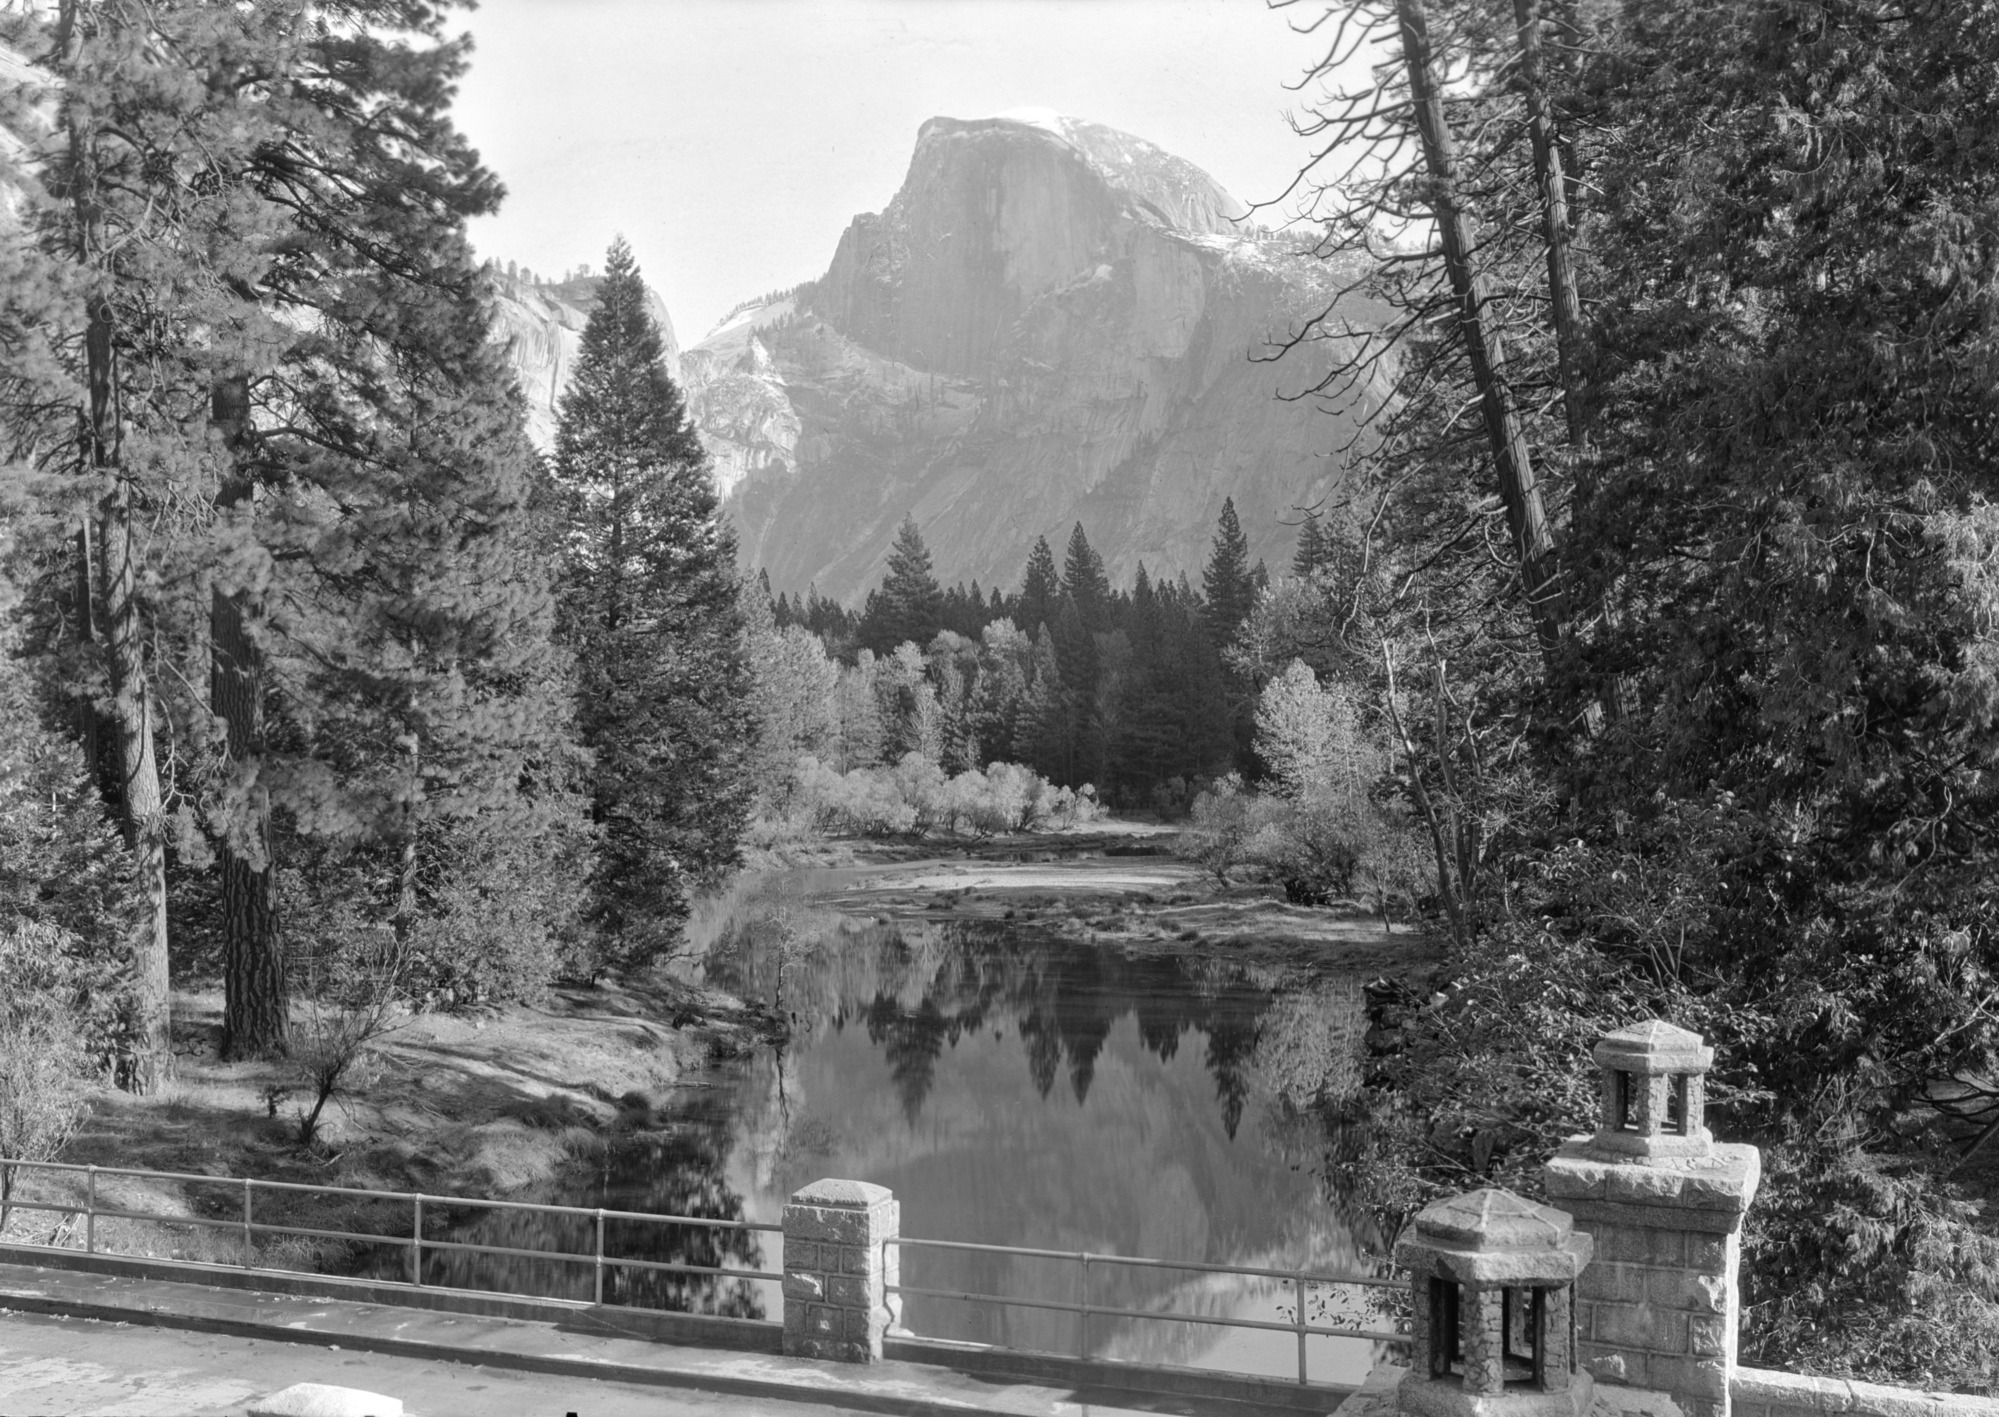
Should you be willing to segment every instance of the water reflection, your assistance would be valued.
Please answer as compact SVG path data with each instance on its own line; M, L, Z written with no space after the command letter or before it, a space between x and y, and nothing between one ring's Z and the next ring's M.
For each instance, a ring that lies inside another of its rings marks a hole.
M1355 1091L1364 1011L1354 978L1215 958L1136 956L1072 945L1002 923L853 925L783 901L722 931L708 959L710 978L781 1010L794 1026L791 1046L753 1063L739 1088L730 1169L751 1214L775 1218L790 1190L825 1175L890 1185L902 1201L904 1234L975 1242L1278 1268L1352 1269L1381 1244L1367 1221L1327 1206L1315 1175L1336 1106ZM1245 1356L1247 1336L1209 1327L1093 1317L1086 1341L1081 1314L911 1298L904 1319L917 1333L1042 1349L1181 1363L1219 1360L1281 1373L1296 1372L1295 1339L1280 1334ZM1283 1319L1296 1297L1289 1282L1093 1264L1087 1301L1095 1307ZM911 1249L904 1258L906 1284L1081 1303L1083 1276L1076 1262ZM1345 1366L1365 1370L1365 1346Z
M1341 1147L1340 1106L1356 1093L1364 1010L1357 979L1341 974L1217 957L1133 955L1061 942L1009 922L860 925L814 906L794 878L790 888L742 899L708 931L707 977L788 1019L791 1041L748 1059L708 1112L621 1142L549 1200L581 1206L775 1222L789 1193L822 1176L881 1182L898 1194L906 1236L1290 1270L1374 1269L1384 1240L1367 1217L1329 1203L1318 1170ZM1297 1295L1288 1281L1093 1263L1087 1282L1074 1261L909 1248L903 1258L905 1284L1122 1309L1287 1321ZM910 1296L903 1322L917 1333L1049 1351L1294 1375L1294 1336L1104 1316L1062 1311ZM612 1270L607 1301L749 1317L782 1313L775 1284ZM426 1282L590 1298L592 1269L548 1260L435 1252L426 1260ZM610 1225L608 1254L755 1269L767 1254L756 1234ZM592 1249L588 1222L468 1212L432 1220L426 1233L527 1250ZM1375 1356L1368 1343L1313 1339L1313 1377L1357 1381ZM1314 1293L1307 1308L1366 1318L1338 1295Z
M733 1221L745 1219L743 1199L724 1175L732 1121L717 1111L661 1130L610 1140L594 1168L573 1167L557 1189L532 1199L559 1205ZM596 1296L596 1265L586 1261L429 1248L423 1258L424 1284L586 1301ZM594 1255L596 1220L537 1212L433 1207L425 1214L425 1238L545 1254ZM759 1232L611 1219L603 1223L606 1259L737 1269L764 1268L763 1236ZM757 1281L605 1264L602 1301L613 1304L741 1318L766 1317L764 1297ZM388 1254L373 1258L363 1273L407 1279L408 1257Z

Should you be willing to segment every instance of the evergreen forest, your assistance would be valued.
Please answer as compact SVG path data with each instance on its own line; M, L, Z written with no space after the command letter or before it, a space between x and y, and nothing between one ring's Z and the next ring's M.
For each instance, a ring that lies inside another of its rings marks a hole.
M172 1070L171 990L219 980L224 1059L298 1058L320 1110L394 1014L492 1006L644 975L688 948L690 921L734 872L824 835L961 841L1122 815L1163 822L1219 893L1253 881L1294 905L1419 926L1442 945L1433 973L1371 985L1362 1084L1326 1107L1328 1192L1395 1225L1436 1196L1490 1183L1534 1195L1545 1157L1596 1121L1594 1041L1635 1018L1667 1018L1715 1045L1707 1113L1716 1134L1762 1147L1764 1186L1743 1244L1743 1362L1999 1392L1999 432L1999 0L1274 0L1322 49L1294 118L1321 154L1293 190L1307 209L1296 256L1332 272L1341 297L1278 338L1335 358L1317 392L1372 391L1337 496L1297 508L1292 562L1254 564L1233 502L1220 505L1204 567L1145 569L1114 586L1085 526L1034 547L1015 585L944 584L913 516L862 604L772 584L742 560L630 246L610 244L550 452L529 443L523 397L492 338L493 278L465 231L505 195L450 116L471 49L450 6L423 0L64 0L0 14L0 38L46 79L0 98L0 199L0 1100L0 1156L56 1155L94 1087L156 1096Z

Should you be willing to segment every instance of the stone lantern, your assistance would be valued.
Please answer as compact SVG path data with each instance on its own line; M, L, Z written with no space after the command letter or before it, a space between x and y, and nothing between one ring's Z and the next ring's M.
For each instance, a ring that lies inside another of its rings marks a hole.
M1602 1069L1602 1120L1593 1142L1599 1151L1649 1159L1708 1156L1714 1143L1704 1124L1704 1076L1713 1063L1713 1048L1705 1046L1700 1035L1655 1019L1607 1033L1593 1049L1593 1056Z
M1705 1078L1714 1054L1699 1035L1656 1019L1609 1032L1592 1050L1602 1072L1602 1119L1595 1134L1571 1137L1543 1169L1545 1191L1594 1239L1603 1257L1577 1284L1577 1301L1586 1317L1577 1343L1583 1367L1601 1382L1665 1392L1688 1417L1730 1417L1740 1309L1738 1281L1741 1228L1760 1179L1760 1159L1755 1147L1714 1141L1704 1122Z
M1397 1387L1396 1407L1418 1417L1576 1417L1590 1407L1592 1376L1578 1369L1573 1286L1593 1254L1592 1238L1574 1231L1569 1215L1498 1189L1487 1188L1435 1203L1421 1211L1396 1247L1395 1262L1411 1273L1413 1366Z

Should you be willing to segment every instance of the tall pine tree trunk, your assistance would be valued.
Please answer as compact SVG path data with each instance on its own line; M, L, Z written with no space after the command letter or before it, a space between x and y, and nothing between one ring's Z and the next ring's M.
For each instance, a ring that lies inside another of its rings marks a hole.
M1547 261L1548 281L1569 441L1579 452L1587 446L1591 412L1581 363L1582 315L1571 250L1572 227L1563 153L1548 92L1542 33L1544 0L1513 0L1520 54L1519 77L1526 108Z
M259 779L264 751L263 662L261 652L248 631L248 594L215 586L211 592L211 709L225 725L225 751L230 770L247 778L247 790L233 805L237 815L219 841L224 937L224 1012L222 1055L226 1061L283 1052L288 1044L289 1003L287 974L273 890L269 791ZM238 378L217 381L212 415L234 457L240 458L248 414L247 382ZM238 467L226 481L216 502L223 511L250 496L251 484Z
M139 1036L131 1079L134 1090L147 1093L157 1087L170 1052L170 1012L162 797L151 723L151 695L141 644L129 486L120 467L117 366L110 306L100 296L90 302L86 343L89 391L89 434L93 466L113 479L99 506L98 603L101 607L111 693L106 726L115 747L121 827L145 903L145 919L135 938L132 983Z
M1474 262L1471 224L1458 189L1454 145L1433 68L1425 0L1397 0L1400 38L1428 183L1429 199L1458 313L1457 324L1479 399L1510 532L1515 545L1531 615L1544 657L1552 656L1559 643L1565 612L1555 542L1529 446L1503 376L1504 350L1488 316L1489 290Z
M132 983L137 1039L128 1082L138 1092L156 1089L171 1055L168 957L162 797L151 724L151 694L144 663L138 612L130 488L122 464L122 406L113 309L102 289L88 300L85 348L88 395L84 450L91 470L110 484L99 503L96 578L111 692L104 723L115 753L120 822L146 909L133 943ZM105 280L93 134L84 131L80 102L72 96L62 110L71 156L80 264ZM77 0L66 0L59 12L58 41L68 58L77 46Z
M1593 444L1594 407L1583 357L1582 317L1578 285L1572 258L1574 150L1557 126L1549 94L1548 69L1543 41L1545 11L1552 0L1514 0L1520 59L1519 80L1525 103L1547 261L1548 286L1555 333L1567 434L1573 458L1574 508L1585 507L1598 490ZM1626 675L1602 675L1594 690L1596 707L1587 721L1620 720L1629 709L1633 691ZM1592 607L1595 617L1614 624L1615 610L1606 598ZM1573 38L1573 16L1557 21Z

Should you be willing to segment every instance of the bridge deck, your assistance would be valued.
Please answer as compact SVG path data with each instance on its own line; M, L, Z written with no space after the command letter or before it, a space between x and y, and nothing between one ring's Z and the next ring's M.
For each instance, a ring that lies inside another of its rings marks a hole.
M1250 1417L1281 1410L1220 1398L1112 1391L980 1376L926 1364L843 1365L621 1337L565 1324L217 1287L162 1279L0 1264L0 1326L0 1393L8 1393L46 1369L65 1339L56 1327L29 1315L60 1315L136 1326L95 1330L106 1337L61 1361L90 1363L106 1383L129 1371L134 1401L159 1400L159 1364L207 1366L238 1389L205 1405L210 1414L241 1412L249 1398L307 1377L404 1397L411 1417L458 1411L476 1390L482 1417L510 1417L504 1390L520 1390L520 1411L549 1412L555 1396L574 1394L566 1409L606 1414L628 1410L613 1389L651 1390L649 1412L811 1414L836 1412L986 1414L996 1417L1069 1417L1073 1414L1169 1413L1187 1417ZM169 1344L171 1355L157 1353L166 1332L207 1334L214 1342ZM261 1362L273 1379L246 1391L247 1371ZM536 1373L548 1384L528 1394L516 1378ZM660 1388L682 1389L681 1400L662 1405ZM315 1346L318 1354L279 1350L275 1344ZM99 1398L77 1411L114 1411ZM397 1392L398 1374L423 1391ZM1328 1393L1325 1411L1340 1399Z

